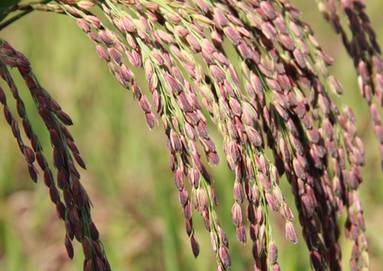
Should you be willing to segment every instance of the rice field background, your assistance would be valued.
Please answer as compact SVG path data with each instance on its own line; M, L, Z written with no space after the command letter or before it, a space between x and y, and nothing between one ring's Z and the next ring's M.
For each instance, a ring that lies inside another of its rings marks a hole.
M0 33L0 35L28 57L41 82L72 117L75 124L71 129L89 169L81 172L84 185L89 192L93 203L93 216L100 230L102 239L113 270L122 271L128 270L139 271L216 270L208 234L203 230L197 230L201 251L200 256L194 260L187 238L172 175L168 166L168 155L162 130L158 127L151 131L147 128L143 115L133 100L132 94L121 88L108 71L106 65L97 57L93 45L68 17L34 12ZM31 183L22 155L17 151L17 145L3 117L0 121L0 271L73 271L82 269L82 258L79 247L73 261L68 260L63 243L64 228L48 198L45 185ZM366 154L365 181L360 189L365 211L372 271L382 270L383 256L383 237L381 233L383 224L383 179L376 139L373 134L367 107L360 96L351 59L346 54L338 38L322 18L314 1L295 0L305 20L311 24L321 44L336 60L332 71L345 87L344 95L338 100L339 104L349 104L357 115L359 134L365 142ZM237 271L248 270L251 263L250 247L244 249L236 240L229 210L232 204L232 190L233 176L222 160L219 166L211 169L216 183L219 201L218 209L224 226L231 240L232 270ZM296 246L284 240L282 221L275 221L273 233L278 241L280 263L283 270L309 270L309 262L303 239ZM368 9L373 25L378 33L380 44L383 45L383 5L381 0L369 0ZM344 270L349 270L348 259L351 248L349 241L344 241ZM36 130L43 143L49 145L49 135ZM201 219L195 216L196 228L203 228ZM219 139L218 133L211 128L212 135ZM44 125L34 118L36 127ZM32 103L29 97L25 94L25 100ZM288 205L293 206L293 201L290 197ZM222 145L217 148L222 153ZM36 112L29 113L36 116Z

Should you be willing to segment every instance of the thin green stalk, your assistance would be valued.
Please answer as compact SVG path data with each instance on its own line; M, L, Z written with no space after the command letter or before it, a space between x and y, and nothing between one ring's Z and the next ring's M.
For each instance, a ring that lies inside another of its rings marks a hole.
M35 10L33 7L33 5L25 6L23 11L8 19L1 23L0 24L0 31L7 27L16 21ZM5 17L12 12L16 10L14 9L19 10L17 8L18 6L15 7L15 8L11 8L8 12ZM39 3L40 4L46 4L52 1L53 0L44 0Z

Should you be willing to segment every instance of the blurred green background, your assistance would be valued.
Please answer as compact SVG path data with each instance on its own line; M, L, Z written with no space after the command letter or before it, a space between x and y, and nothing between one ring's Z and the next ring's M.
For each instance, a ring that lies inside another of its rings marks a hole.
M35 12L2 31L0 35L29 58L41 82L72 117L75 124L71 129L89 169L81 172L83 183L89 192L94 205L93 216L100 229L107 254L114 270L167 271L186 270L215 270L214 258L210 245L209 237L202 227L201 219L196 216L198 238L201 244L201 253L198 259L193 258L185 232L183 219L168 164L168 155L162 130L159 126L150 132L146 126L143 115L130 94L119 86L108 71L106 66L95 54L94 46L69 17ZM46 187L41 183L35 185L30 181L25 163L5 121L2 117L0 123L0 271L7 271L61 271L82 270L82 253L77 245L74 261L67 258L63 243L64 227L49 200ZM371 122L368 117L368 110L357 89L356 76L352 63L335 34L318 12L315 1L295 0L296 5L301 9L303 18L311 24L321 44L336 60L332 71L345 87L344 95L338 100L339 104L349 104L357 115L359 133L365 142L367 163L364 169L365 182L360 189L367 221L372 271L379 271L383 262L383 237L381 233L383 224L383 181L377 142L372 132ZM218 167L211 169L216 182L221 220L230 237L234 271L250 270L251 260L249 244L244 248L234 240L234 231L229 212L232 202L232 174L222 161ZM303 240L294 246L283 239L283 223L275 218L273 233L279 244L280 262L283 270L309 270L308 259ZM383 46L383 4L381 0L369 0L368 9L374 28L378 31L379 41ZM33 118L36 129L45 146L49 144L47 135L37 118ZM347 260L350 253L350 244L342 238L345 270L349 270ZM31 102L24 87L19 83L23 96L32 109ZM211 128L214 138L219 139L218 134ZM37 115L31 109L30 115ZM285 192L290 192L285 184Z

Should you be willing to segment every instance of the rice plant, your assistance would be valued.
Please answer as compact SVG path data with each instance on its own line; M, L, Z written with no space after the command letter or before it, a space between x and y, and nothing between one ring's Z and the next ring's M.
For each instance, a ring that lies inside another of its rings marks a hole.
M369 270L368 246L362 206L358 189L363 180L361 169L365 162L363 141L357 136L355 115L346 104L339 109L333 99L342 95L342 86L329 70L334 60L322 48L308 23L303 21L299 10L288 0L201 0L191 1L154 0L46 0L34 2L7 0L0 3L0 31L33 11L49 12L69 17L94 44L95 51L121 86L133 95L149 128L161 126L167 140L169 161L192 253L197 258L201 249L193 222L194 214L199 214L211 239L211 248L214 252L217 270L230 270L231 256L229 241L216 210L218 202L215 189L222 182L231 182L233 189L231 215L238 243L251 242L253 259L251 270L281 270L278 260L278 245L273 236L270 216L276 216L283 220L286 239L295 244L298 240L297 229L301 230L313 270L342 270L341 257L349 258L349 270ZM81 244L84 256L84 271L112 270L91 214L91 201L81 182L78 166L85 170L86 166L69 128L73 123L70 117L37 79L27 58L7 41L0 39L0 97L5 119L26 162L31 179L35 182L41 177L66 231L64 242L69 257L74 258L73 243L75 239ZM337 34L354 63L362 96L368 105L383 158L383 128L379 112L383 99L383 64L378 43L362 0L316 0L318 7ZM23 99L13 77L13 70L20 74L50 137L52 158L47 157L30 121ZM222 160L234 174L234 180L214 180L209 168L218 164ZM288 182L298 213L295 218L279 183ZM340 240L341 230L353 243L351 255L343 255ZM219 157L217 148L209 130L214 128L220 133L225 157ZM16 103L16 111L8 106L9 101ZM136 78L143 75L146 80L140 83ZM341 217L347 217L343 227L340 222Z

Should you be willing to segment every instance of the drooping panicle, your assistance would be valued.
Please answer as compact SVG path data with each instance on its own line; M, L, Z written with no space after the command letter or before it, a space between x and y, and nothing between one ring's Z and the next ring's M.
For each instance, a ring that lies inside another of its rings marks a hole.
M17 122L7 106L4 91L0 88L0 95L7 121L11 126L20 148L25 157L28 164L30 174L33 180L37 180L37 172L33 164L35 158L44 175L44 181L49 190L51 201L55 204L60 218L64 220L66 229L65 244L68 256L72 259L74 254L72 242L75 237L85 247L84 243L89 244L91 253L86 254L86 260L98 264L98 270L111 270L110 266L101 245L98 232L90 214L90 200L80 181L80 175L76 167L75 160L80 167L85 168L85 164L71 135L66 126L72 125L72 121L59 105L40 84L33 73L29 63L25 56L11 47L7 42L0 40L0 60L1 76L7 83L17 104L17 112L22 121L24 133L31 143L32 149L24 144ZM42 151L42 147L28 119L24 104L18 93L17 88L7 68L16 68L23 78L32 97L40 116L46 127L51 139L53 158L53 164L57 172L56 180Z

